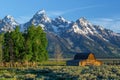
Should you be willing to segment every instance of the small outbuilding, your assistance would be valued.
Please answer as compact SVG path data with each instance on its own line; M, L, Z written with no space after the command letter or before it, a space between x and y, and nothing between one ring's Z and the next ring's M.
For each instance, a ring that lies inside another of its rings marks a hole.
M98 66L102 65L102 62L98 60L96 60L95 55L92 53L77 53L74 57L74 59L72 60L67 61L67 65L74 66L84 66L91 65Z

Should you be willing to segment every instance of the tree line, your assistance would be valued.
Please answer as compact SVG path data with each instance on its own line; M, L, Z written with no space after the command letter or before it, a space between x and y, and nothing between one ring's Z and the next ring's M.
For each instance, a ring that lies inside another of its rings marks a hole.
M19 27L17 26L14 31L3 33L0 34L0 61L5 62L22 62L27 61L27 62L31 61L36 62L44 61L48 59L48 54L47 49L46 51L48 40L47 42L46 34L42 29L40 26L34 27L36 26L32 25L28 27L29 28L22 33L22 31L21 33Z

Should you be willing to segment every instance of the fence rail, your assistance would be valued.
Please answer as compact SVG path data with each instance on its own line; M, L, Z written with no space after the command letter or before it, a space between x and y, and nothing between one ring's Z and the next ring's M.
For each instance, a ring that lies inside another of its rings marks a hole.
M103 62L103 64L107 64L110 65L108 64L113 65L120 65L120 59L97 59Z

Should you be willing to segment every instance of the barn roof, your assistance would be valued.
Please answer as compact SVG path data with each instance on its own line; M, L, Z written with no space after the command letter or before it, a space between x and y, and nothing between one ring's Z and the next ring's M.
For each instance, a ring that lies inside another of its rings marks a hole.
M83 60L88 58L89 54L92 54L90 53L78 53L74 56L74 60Z

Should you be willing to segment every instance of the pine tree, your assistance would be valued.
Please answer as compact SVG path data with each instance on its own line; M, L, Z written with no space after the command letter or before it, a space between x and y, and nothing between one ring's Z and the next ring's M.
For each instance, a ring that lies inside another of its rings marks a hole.
M3 60L9 62L9 61L13 62L18 61L28 61L26 62L33 61L44 61L48 59L48 54L46 49L47 47L47 43L46 34L42 29L40 26L36 27L32 25L33 26L30 26L24 34L20 32L19 27L15 27L17 28L13 31L11 32L6 32L4 35L3 51L4 52L3 56Z
M23 36L19 29L18 25L15 30L16 31L11 32L11 36L13 43L13 47L14 51L13 49L14 57L15 62L16 61L20 61L23 60L23 57L25 53L24 52L24 41L25 41Z
M14 31L5 33L4 38L4 50L3 48L4 52L4 61L13 61L11 62L16 61L21 61L24 55L24 36L23 38L21 31L20 33L19 27L16 27L16 29Z
M33 61L43 61L48 59L48 54L46 49L47 47L47 43L46 34L42 29L40 26L36 27L33 25L29 27L27 31L25 36L26 42L26 47L25 45L26 50L25 50L27 54L25 57L26 58L28 59L26 60Z
M2 34L4 33L0 34L0 62L2 62L3 58L3 43L4 39L3 41L4 37L4 34Z
M3 61L7 62L6 61L8 62L13 60L13 42L11 38L11 33L7 32L4 34L4 38L3 49L4 53L3 54Z

